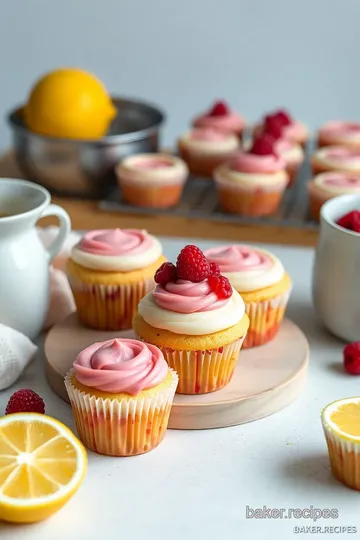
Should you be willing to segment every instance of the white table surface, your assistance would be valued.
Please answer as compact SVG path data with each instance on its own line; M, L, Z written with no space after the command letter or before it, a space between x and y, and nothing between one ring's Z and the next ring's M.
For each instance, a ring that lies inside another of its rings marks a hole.
M293 279L294 287L287 315L303 329L310 343L310 368L307 386L301 397L286 409L270 417L241 426L203 431L168 431L164 441L158 448L145 455L132 458L111 458L89 453L89 468L84 484L70 502L50 520L36 525L16 527L0 523L0 540L69 540L76 539L185 540L206 540L259 539L269 535L275 539L308 538L313 534L295 534L294 527L357 527L357 532L348 538L360 536L360 494L341 485L331 476L325 442L320 421L321 408L335 399L359 394L360 378L348 376L342 369L342 343L325 332L316 322L311 304L311 273L313 249L266 246L280 257ZM0 411L4 410L9 397L16 389L30 387L44 397L48 414L55 416L74 429L70 406L60 400L49 388L44 377L42 359L38 358L27 370L14 387L0 393ZM246 508L263 508L300 508L338 509L339 519L320 519L315 523L310 519L248 519ZM165 254L171 261L188 241L179 239L164 239ZM319 536L326 539L349 537L346 533L324 533ZM199 240L196 244L205 249L215 244Z

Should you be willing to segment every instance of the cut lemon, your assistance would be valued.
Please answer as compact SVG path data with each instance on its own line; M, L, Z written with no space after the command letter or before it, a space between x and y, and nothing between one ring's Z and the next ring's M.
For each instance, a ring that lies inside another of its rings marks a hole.
M336 434L340 437L347 440L360 442L360 397L354 397L352 398L346 398L330 403L322 412L322 419L324 427Z
M68 428L56 419L42 414L32 413L19 413L6 416L0 418L0 519L11 522L26 523L41 521L52 515L64 505L78 489L84 478L87 467L87 455L84 446Z

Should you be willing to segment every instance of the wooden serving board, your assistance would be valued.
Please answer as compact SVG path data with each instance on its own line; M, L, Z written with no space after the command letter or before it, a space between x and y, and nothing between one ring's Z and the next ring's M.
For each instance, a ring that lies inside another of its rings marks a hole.
M169 422L169 429L202 429L223 427L245 423L270 415L284 408L298 397L305 383L309 358L309 347L306 338L300 329L289 319L285 319L277 337L268 344L257 348L241 351L239 361L232 380L226 387L219 391L197 396L176 394ZM69 401L64 384L64 376L71 367L76 356L82 349L95 342L118 337L133 337L132 331L120 332L100 332L83 327L78 323L76 312L62 322L54 326L49 332L45 342L46 372L50 387L64 400Z

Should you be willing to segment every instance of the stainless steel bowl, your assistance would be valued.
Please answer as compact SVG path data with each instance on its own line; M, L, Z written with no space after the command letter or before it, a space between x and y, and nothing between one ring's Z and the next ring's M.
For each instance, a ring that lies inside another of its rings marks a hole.
M18 165L26 178L47 188L55 195L88 198L99 198L106 195L115 186L116 180L113 167L125 156L138 153L154 152L158 151L160 143L160 129L165 120L165 114L155 106L136 100L114 97L113 101L118 111L116 117L112 123L106 136L100 139L80 141L68 139L55 138L39 135L28 130L23 121L20 107L10 112L7 119L12 131L13 146Z

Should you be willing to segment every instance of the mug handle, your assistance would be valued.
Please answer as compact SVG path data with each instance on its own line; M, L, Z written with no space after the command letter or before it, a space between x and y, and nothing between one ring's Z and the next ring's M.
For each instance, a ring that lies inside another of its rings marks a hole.
M40 217L42 218L48 216L56 216L60 222L58 235L51 244L46 250L48 254L50 264L53 259L60 251L64 243L66 238L71 230L71 223L70 218L68 214L63 208L59 206L54 204L50 204L43 212Z

